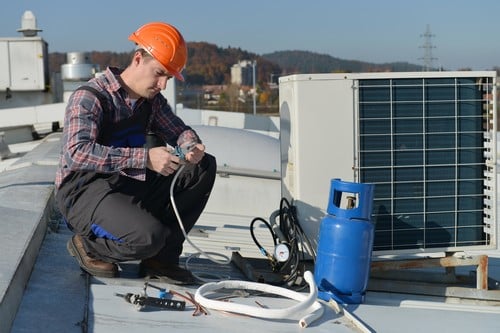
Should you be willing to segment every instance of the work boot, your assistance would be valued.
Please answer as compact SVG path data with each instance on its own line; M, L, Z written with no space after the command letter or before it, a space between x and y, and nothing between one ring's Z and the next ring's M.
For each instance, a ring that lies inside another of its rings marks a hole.
M199 284L198 279L188 270L178 266L177 264L166 264L159 261L155 259L149 259L141 260L140 267L140 274L145 277L149 279L156 279L162 282L171 284L180 285L188 285Z
M76 258L80 267L91 275L99 277L103 277L110 278L117 276L118 268L116 264L112 263L105 262L91 257L86 251L83 245L82 237L77 234L67 241L67 249L70 255Z

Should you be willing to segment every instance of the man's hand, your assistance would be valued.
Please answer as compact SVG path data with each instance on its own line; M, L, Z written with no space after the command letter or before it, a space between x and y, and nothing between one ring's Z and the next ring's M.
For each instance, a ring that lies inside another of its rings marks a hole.
M205 154L205 147L203 144L199 143L194 145L195 146L191 148L189 152L185 154L185 160L192 164L197 164L201 161Z
M148 151L147 169L148 168L162 175L167 176L173 174L179 167L181 161L178 157L170 153L167 147L161 146L163 147L158 147L150 148Z

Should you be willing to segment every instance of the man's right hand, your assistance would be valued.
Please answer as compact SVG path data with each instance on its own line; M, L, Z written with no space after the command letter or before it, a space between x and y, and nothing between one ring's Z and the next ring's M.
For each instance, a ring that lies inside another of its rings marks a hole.
M180 162L179 157L175 155L170 153L167 147L164 146L160 147L149 148L148 152L147 168L148 168L162 175L167 176L172 174L179 168Z

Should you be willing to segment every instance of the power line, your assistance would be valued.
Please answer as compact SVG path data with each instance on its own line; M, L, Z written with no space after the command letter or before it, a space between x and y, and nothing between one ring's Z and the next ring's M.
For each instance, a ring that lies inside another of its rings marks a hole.
M420 36L425 38L424 39L424 44L419 47L424 49L424 55L421 59L420 57L419 60L423 60L424 64L424 71L428 71L432 70L433 66L433 61L438 59L434 57L433 58L432 49L436 47L432 44L432 38L436 36L435 35L431 33L430 27L429 24L427 24L425 33Z

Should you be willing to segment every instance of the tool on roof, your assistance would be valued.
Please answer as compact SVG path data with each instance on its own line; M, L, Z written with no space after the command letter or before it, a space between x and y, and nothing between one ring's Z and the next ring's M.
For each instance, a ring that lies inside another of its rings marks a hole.
M183 311L185 308L186 302L184 301L175 300L168 298L169 294L165 289L152 285L146 282L143 289L142 293L138 294L130 293L125 294L115 293L115 297L116 296L124 298L127 302L135 306L138 311L142 310L149 306L169 310L174 310ZM159 297L152 297L148 296L146 291L148 286L159 290Z

